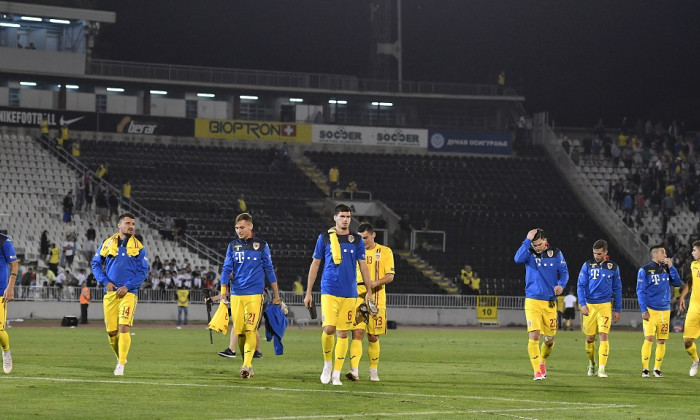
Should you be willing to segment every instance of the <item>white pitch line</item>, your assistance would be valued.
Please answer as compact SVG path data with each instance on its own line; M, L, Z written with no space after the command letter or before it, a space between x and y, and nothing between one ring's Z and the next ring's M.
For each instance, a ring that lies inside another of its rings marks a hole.
M259 417L236 419L237 420L279 420L290 419L294 420L305 419L339 418L359 417L390 416L424 415L428 415L442 414L444 415L462 413L465 411L424 411L422 412L407 412L379 413L375 412L369 413L335 414L315 415L303 416L305 415L291 416L265 417ZM231 420L229 419L220 419L223 420Z
M383 413L379 412L342 414L342 413L318 415L277 416L273 417L254 417L239 419L236 420L283 420L288 419L292 420L307 419L340 418L378 416L378 417L389 416L429 415L441 414L445 415L450 414L488 414L530 420L536 420L536 418L519 416L511 413L519 412L548 411L554 410L558 411L567 410L578 410L578 407L541 407L539 408L517 408L497 410L474 409L468 410L431 411L415 412L391 412ZM637 406L631 405L615 405L612 407L607 404L600 405L594 404L590 404L586 409L632 408Z
M244 385L216 384L178 383L150 381L103 380L93 379L65 378L38 377L4 376L1 380L9 380L13 379L20 380L53 381L57 382L80 383L130 384L134 385L184 387L207 388L224 388L249 390L266 390L296 392L347 394L355 395L362 394L377 396L409 397L476 400L512 402L542 404L541 400L533 400L498 397L490 397L467 395L442 395L396 392L374 391L323 389L307 389L264 386L257 386L248 384ZM573 402L559 401L558 405L578 406L604 408L637 407L634 405L625 405L600 403L594 404L583 402Z

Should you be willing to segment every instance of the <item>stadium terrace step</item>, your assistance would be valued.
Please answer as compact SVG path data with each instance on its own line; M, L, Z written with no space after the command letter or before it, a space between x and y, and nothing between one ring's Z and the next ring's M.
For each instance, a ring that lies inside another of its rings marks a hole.
M331 191L329 186L327 182L327 177L305 156L300 158L294 159L294 163L298 166L307 177L323 191L326 196L330 196Z
M444 277L444 276L424 260L416 256L409 251L405 250L396 250L394 253L400 256L411 264L415 268L437 285L443 290L450 294L459 294L458 288L454 286L452 282Z

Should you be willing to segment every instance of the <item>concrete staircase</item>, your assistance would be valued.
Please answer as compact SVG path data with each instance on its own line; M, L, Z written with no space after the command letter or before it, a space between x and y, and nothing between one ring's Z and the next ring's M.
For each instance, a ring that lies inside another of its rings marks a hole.
M293 159L294 163L305 173L308 178L312 180L325 194L326 196L330 196L331 191L329 186L327 182L327 176L323 173L305 156L300 156L300 157Z
M431 280L431 281L450 294L459 294L459 289L425 261L407 250L395 250L394 254L398 255L402 258L407 261Z

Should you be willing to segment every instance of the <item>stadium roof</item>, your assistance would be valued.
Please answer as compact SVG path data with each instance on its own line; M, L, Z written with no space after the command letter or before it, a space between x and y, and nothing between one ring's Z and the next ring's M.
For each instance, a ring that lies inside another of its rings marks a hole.
M97 22L112 23L116 23L116 13L109 11L70 8L53 6L40 5L0 1L0 14L9 15L25 15L46 18L60 18L76 20L83 20Z

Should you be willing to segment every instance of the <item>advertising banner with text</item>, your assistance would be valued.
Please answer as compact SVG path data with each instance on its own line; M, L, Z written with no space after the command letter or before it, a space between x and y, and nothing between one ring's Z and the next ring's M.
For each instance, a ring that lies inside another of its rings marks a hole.
M311 142L311 125L293 123L233 120L195 119L195 137L204 138L229 139L252 140L271 140L297 142Z
M452 152L478 154L486 154L507 155L511 155L511 135L507 132L467 132L440 130L430 130L428 150L436 152Z
M118 133L148 135L166 135L192 137L194 132L192 119L165 117L160 117L140 115L111 114L77 111L69 111L25 108L0 107L0 124L10 126L18 126L39 128L42 119L46 118L50 130L58 130L64 124L68 126L69 130L88 131L96 131L108 133Z
M427 147L428 130L420 129L391 128L379 127L352 126L334 125L318 125L314 124L312 138L314 143L352 145L402 147L426 149Z

